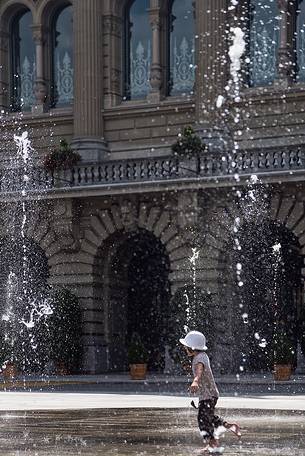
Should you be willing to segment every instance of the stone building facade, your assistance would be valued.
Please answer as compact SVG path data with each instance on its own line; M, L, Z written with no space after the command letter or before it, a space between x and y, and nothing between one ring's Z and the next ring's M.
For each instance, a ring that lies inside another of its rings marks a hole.
M268 255L276 243L285 243L288 257L282 258L286 287L295 325L300 326L304 315L303 262L305 244L304 179L305 94L303 61L305 45L301 40L305 19L303 2L294 10L288 0L271 0L267 12L255 1L197 0L193 1L149 0L0 0L0 103L2 112L1 183L2 238L14 223L14 209L19 190L3 184L14 166L15 147L12 140L14 133L27 130L33 144L34 170L28 193L32 208L27 219L27 237L42 249L48 260L50 285L70 287L78 296L82 307L82 372L94 373L126 370L128 340L134 330L145 336L152 355L151 369L164 369L164 351L174 314L182 311L176 296L185 297L185 290L202 291L207 304L197 307L202 319L201 328L207 332L214 365L221 372L236 372L240 365L256 370L249 358L260 359L257 351L274 320L274 275L267 272L259 290L250 283L261 278L245 264L257 263L260 270L259 252ZM72 168L49 175L41 170L45 155L56 147L63 137L81 154L81 162ZM190 157L174 157L170 147L187 125L191 125L208 147L197 163ZM246 47L238 80L230 72L229 50L238 27L245 33ZM192 263L195 248L199 250L199 257ZM241 290L248 284L249 295ZM266 368L266 359L257 370Z

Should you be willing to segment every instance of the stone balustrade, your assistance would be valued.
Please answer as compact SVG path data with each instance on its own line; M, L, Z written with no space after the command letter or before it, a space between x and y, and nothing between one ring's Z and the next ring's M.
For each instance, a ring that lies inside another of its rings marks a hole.
M236 151L226 155L207 153L198 158L180 158L172 157L134 159L117 161L109 161L95 165L81 164L70 169L50 173L40 167L33 167L28 174L28 179L24 181L24 169L19 167L0 171L0 194L21 192L23 188L28 192L58 192L73 189L106 187L109 191L119 185L144 184L150 186L152 191L157 183L175 184L184 182L200 184L203 188L207 186L219 186L221 181L225 181L227 185L235 185L237 181L244 182L251 174L256 174L262 182L273 181L281 176L281 181L298 180L305 180L305 149L296 148L278 150Z

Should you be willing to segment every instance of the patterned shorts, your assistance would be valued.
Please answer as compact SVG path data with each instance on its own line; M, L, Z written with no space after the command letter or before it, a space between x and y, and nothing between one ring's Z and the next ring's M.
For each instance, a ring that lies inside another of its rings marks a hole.
M198 424L201 436L203 437L204 441L208 441L215 437L214 431L221 426L223 426L227 423L223 419L215 415L215 408L218 398L214 397L207 400L202 400L199 402L198 413Z

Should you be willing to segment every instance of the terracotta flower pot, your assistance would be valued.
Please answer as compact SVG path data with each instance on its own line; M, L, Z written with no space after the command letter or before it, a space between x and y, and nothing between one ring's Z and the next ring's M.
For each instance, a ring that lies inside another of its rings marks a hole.
M275 364L274 367L274 379L278 381L286 381L290 379L292 371L292 366L290 365L285 365Z
M17 377L18 373L18 370L15 364L11 363L8 363L3 370L3 376L5 380L11 380Z
M130 376L132 380L143 380L146 378L147 368L147 364L130 364Z

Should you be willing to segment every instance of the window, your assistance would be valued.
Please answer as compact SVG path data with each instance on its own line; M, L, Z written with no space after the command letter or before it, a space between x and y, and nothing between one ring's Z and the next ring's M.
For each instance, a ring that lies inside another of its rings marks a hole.
M36 77L35 58L35 46L32 33L32 14L29 10L16 16L12 23L11 32L11 102L12 110L17 111L29 111L35 102L34 93L34 85Z
M189 94L194 90L195 76L195 26L193 0L174 0L171 5L171 10L169 16L169 29L170 37L169 41L170 65L169 84L168 91L170 95L184 94Z
M57 107L70 105L73 101L74 85L73 79L74 75L73 60L73 25L72 6L70 5L60 10L54 17L52 25L52 49L51 100L51 104L53 107Z
M301 82L305 82L305 0L300 0L297 12L296 27L296 31L295 35L296 41L296 63L297 61L296 70L296 80Z
M279 45L280 13L277 4L277 0L251 0L250 13L250 31L249 56L250 60L249 67L249 82L250 86L266 86L273 83L277 75L277 57Z
M127 99L145 98L150 90L150 85L149 81L150 77L151 57L152 29L150 25L148 12L150 5L148 0L136 0L126 9L125 30L125 38L126 42L125 57L125 95Z

